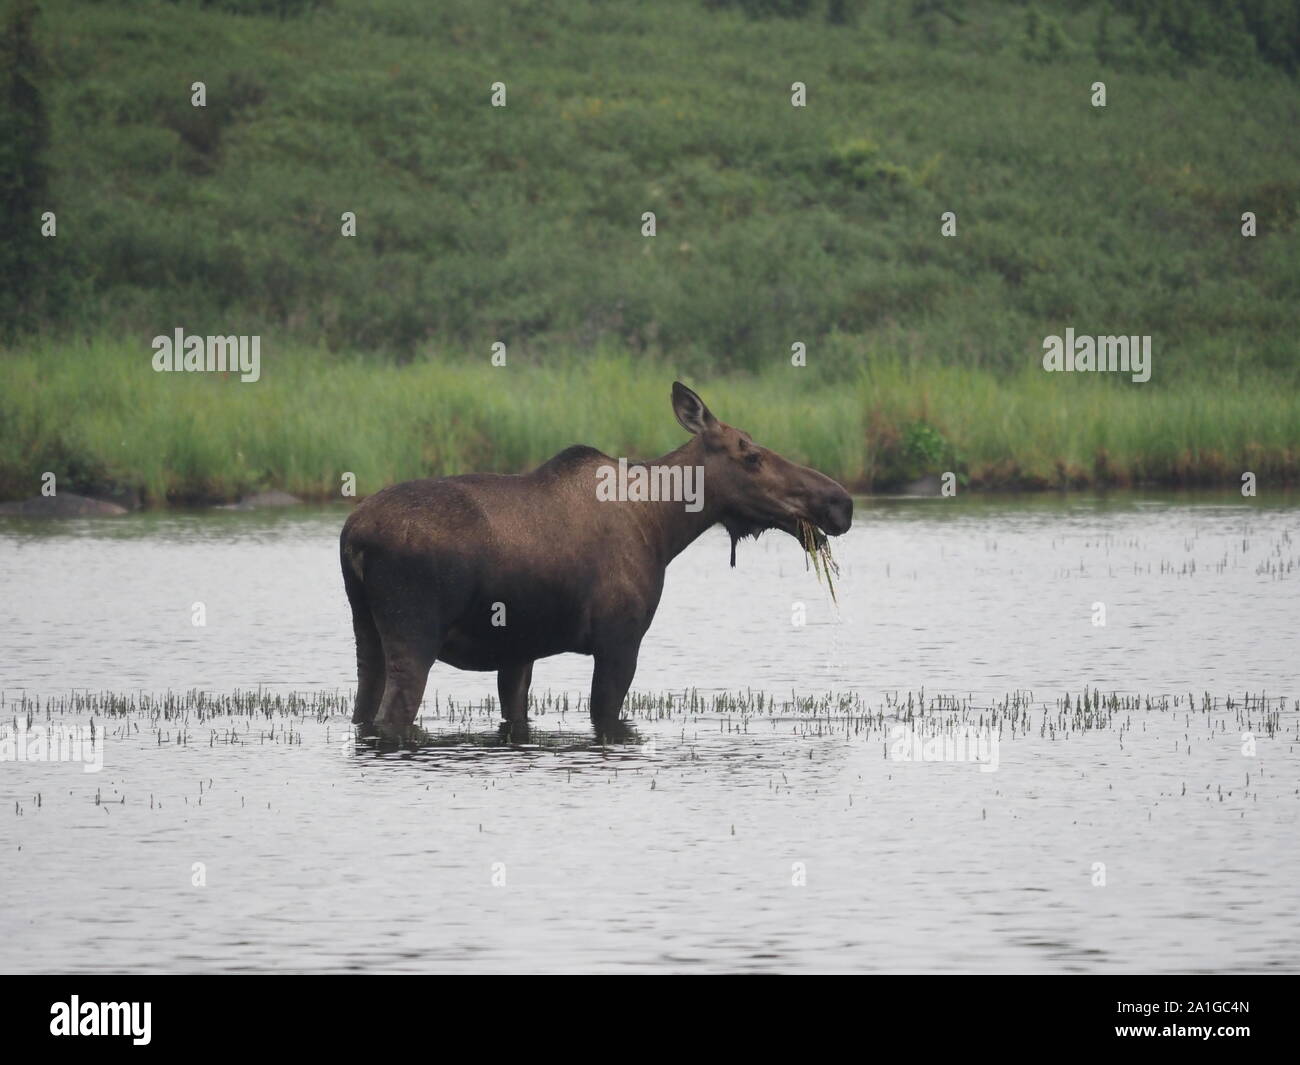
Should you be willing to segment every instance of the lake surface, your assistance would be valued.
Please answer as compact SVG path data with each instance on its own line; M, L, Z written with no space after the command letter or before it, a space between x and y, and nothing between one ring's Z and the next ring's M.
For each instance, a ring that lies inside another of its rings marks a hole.
M32 711L32 726L95 726L102 771L68 761L0 761L0 969L7 971L674 971L1296 971L1300 966L1300 711L1300 499L1126 494L1114 497L860 501L853 531L832 543L841 568L836 606L786 535L742 542L733 571L724 533L708 533L675 562L634 683L636 744L593 744L583 711L591 660L569 655L537 663L533 693L552 699L527 746L495 742L494 676L434 666L423 723L434 739L418 752L379 752L350 741L346 712L333 713L355 679L351 627L337 567L337 536L346 508L146 515L61 522L0 521L0 735ZM139 701L194 690L226 694L260 688L270 696L303 693L321 700L314 712L154 714ZM996 736L996 768L967 759L903 760L895 729ZM68 701L86 691L136 699L115 716ZM1083 690L1101 692L1103 706L1077 712Z

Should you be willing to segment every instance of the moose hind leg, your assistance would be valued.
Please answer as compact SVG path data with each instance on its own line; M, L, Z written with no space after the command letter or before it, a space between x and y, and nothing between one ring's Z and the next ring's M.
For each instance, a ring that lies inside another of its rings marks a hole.
M375 730L381 737L406 738L417 716L427 682L428 674L436 658L437 647L417 647L385 639L385 684L382 698L374 722Z
M351 607L357 659L357 687L352 723L368 726L374 719L381 703L385 687L385 666L383 642L369 607L357 582L348 582L347 587Z

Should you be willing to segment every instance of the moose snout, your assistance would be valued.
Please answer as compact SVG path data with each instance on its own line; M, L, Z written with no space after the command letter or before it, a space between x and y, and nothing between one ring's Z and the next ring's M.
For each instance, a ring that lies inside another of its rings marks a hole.
M820 508L820 519L818 523L827 534L837 536L846 532L851 527L853 507L852 498L836 485L836 489L825 497Z

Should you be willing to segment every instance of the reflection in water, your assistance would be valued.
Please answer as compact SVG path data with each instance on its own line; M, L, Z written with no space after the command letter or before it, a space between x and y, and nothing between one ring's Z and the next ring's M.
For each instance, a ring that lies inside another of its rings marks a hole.
M0 965L7 970L476 970L1295 971L1300 955L1294 900L1300 808L1296 656L1299 508L1253 501L1126 498L869 502L835 550L842 566L838 613L788 537L741 545L737 571L728 569L726 536L705 537L669 568L663 605L642 651L627 742L597 742L585 712L590 660L571 655L538 664L530 734L502 735L489 675L434 668L417 749L360 745L348 724L353 647L335 556L341 510L278 514L145 515L110 521L0 524L0 739L17 725L94 725L104 768L49 760L0 761L0 844L9 905L0 911ZM972 728L997 745L997 769L944 756L943 739ZM204 603L207 625L192 625L194 603ZM890 750L898 727L916 743Z
M517 751L536 750L573 752L577 751L619 749L643 742L633 723L625 721L605 725L597 736L590 726L580 731L546 730L528 723L502 721L492 731L476 731L462 730L433 732L416 725L403 740L370 736L356 738L355 744L358 754L368 750L379 752L401 751L408 755L418 755L424 752L503 750Z

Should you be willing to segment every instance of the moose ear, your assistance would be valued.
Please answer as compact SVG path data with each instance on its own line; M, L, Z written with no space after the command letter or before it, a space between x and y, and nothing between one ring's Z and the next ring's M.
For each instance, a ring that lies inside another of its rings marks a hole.
M684 429L693 434L698 434L717 426L718 422L698 395L680 382L674 382L672 390L672 402L675 416Z

